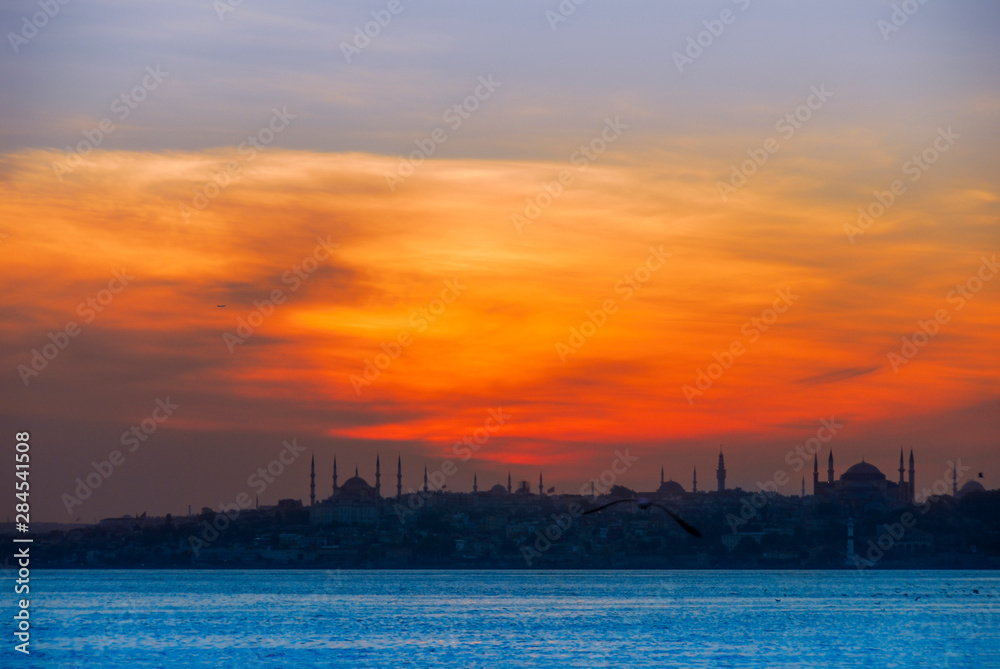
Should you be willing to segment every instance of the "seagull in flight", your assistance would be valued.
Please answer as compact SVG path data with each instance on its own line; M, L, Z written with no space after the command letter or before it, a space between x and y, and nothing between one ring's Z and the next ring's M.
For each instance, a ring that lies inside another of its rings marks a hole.
M583 515L595 513L614 505L627 502L634 502L641 511L653 507L661 508L664 511L687 532L696 537L701 537L702 533L696 528L689 524L673 511L665 506L655 501L644 498L622 498L585 511Z
M222 308L226 307L228 305L222 304L217 304L217 307Z
M984 476L982 472L979 472L978 474L978 478L984 478Z

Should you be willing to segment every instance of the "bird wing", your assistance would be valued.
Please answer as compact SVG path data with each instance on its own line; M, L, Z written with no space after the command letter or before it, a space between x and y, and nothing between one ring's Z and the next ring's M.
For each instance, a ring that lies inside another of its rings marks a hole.
M594 513L602 510L619 503L626 502L631 502L636 500L627 498L623 499L615 500L597 507L588 510L584 512L584 515Z
M673 511L662 504L654 502L652 505L663 510L688 533L696 537L701 537L702 535L700 531L685 521Z

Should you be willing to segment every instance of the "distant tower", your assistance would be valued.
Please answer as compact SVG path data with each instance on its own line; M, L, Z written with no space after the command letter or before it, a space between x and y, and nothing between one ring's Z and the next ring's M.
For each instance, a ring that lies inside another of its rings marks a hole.
M848 531L847 548L845 563L848 566L854 566L855 562L854 547L854 522L852 516L848 521L847 527Z
M814 454L814 461L813 484L813 494L816 495L818 494L819 481L818 458L816 454Z
M719 456L717 474L718 492L725 492L725 486L726 472L724 464L724 457L720 446L720 452Z
M508 475L507 490L508 494L511 494L512 490L511 475L509 471Z
M915 500L915 472L913 451L911 447L911 451L909 457L909 500L912 504Z
M542 473L538 471L538 496L540 497L545 494L545 488L542 484Z
M401 499L402 493L402 487L401 460L401 456L398 456L397 463L397 497Z
M693 473L693 480L692 491L693 493L697 493L697 473L696 468L695 466ZM661 480L662 478L662 471L661 473Z
M833 454L831 449L828 460L828 483L833 485L834 481L834 463Z
M374 489L376 497L381 497L380 492L380 459L377 453L376 463L375 484Z
M900 454L899 471L899 479L898 483L899 489L900 501L906 502L909 497L904 478L904 458L903 449L901 448Z
M803 497L804 498L806 494L805 489L805 479L803 475L802 479L801 490L801 497Z
M953 465L953 489L952 496L957 498L957 467Z
M425 493L428 492L428 477L427 468L425 464L423 490Z
M663 484L664 482L664 468L661 464L661 474L660 483Z
M474 493L478 491L477 476L474 472L473 491Z
M314 454L311 459L310 487L310 506L315 505L315 459Z
M333 492L336 493L338 489L337 472L337 466L336 457L334 457L333 468Z

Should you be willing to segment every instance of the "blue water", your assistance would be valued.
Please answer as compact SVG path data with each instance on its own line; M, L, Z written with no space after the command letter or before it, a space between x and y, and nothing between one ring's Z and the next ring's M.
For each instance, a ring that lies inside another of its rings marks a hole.
M32 653L29 659L9 647L0 650L0 667L545 667L1000 667L1000 574L993 572L847 572L744 572L722 571L638 572L36 571L32 573ZM14 613L12 594L3 599L5 621Z

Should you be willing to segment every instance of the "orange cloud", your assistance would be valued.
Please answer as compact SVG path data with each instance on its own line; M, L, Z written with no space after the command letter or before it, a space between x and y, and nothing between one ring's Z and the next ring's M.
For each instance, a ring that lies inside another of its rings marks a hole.
M49 166L59 155L37 150L5 156L0 184L8 313L26 315L2 325L8 369L24 365L49 332L78 319L77 307L125 266L137 279L84 329L90 359L67 356L43 372L84 388L99 381L131 392L152 382L206 395L182 417L193 428L223 430L237 420L243 427L273 428L288 418L281 411L242 413L213 396L310 409L298 417L308 429L333 438L423 442L429 455L447 457L456 438L481 423L488 407L502 406L516 416L482 457L507 463L565 462L582 443L658 443L747 430L785 436L786 427L832 414L864 422L970 405L996 397L998 282L989 282L960 310L945 297L997 251L983 232L997 197L994 190L944 179L899 204L852 246L842 228L869 199L864 185L830 190L824 185L859 183L850 165L833 151L825 161L789 156L723 204L716 194L719 160L663 162L658 154L594 163L584 171L567 164L500 161L429 161L393 193L383 178L397 160L370 155L267 151L190 217L181 213L234 156L224 152L162 153L95 152L60 183ZM894 372L886 355L943 307L951 318L909 364ZM513 221L567 167L574 180L519 232ZM17 399L14 408L42 416L76 411L71 405L42 407ZM782 313L771 312L781 290L796 296ZM117 411L78 400L80 414ZM148 378L138 378L136 368L119 360L148 361ZM698 380L728 366L707 388ZM336 249L314 255L325 239ZM243 340L227 347L224 332ZM266 306L277 290L282 303ZM937 245L947 229L947 249Z

